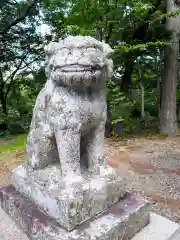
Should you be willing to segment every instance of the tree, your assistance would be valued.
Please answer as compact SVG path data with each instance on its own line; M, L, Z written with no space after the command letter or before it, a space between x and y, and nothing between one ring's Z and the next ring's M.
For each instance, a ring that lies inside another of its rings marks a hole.
M18 75L22 74L24 70L31 72L35 71L35 67L34 63L41 60L42 52L42 48L41 39L39 35L36 30L39 23L39 8L40 10L39 0L23 1L7 0L1 0L0 5L0 71L0 104L2 111L0 118L0 122L7 122L8 114L8 97L13 87Z
M170 47L165 49L164 68L164 73L162 85L162 96L161 100L160 121L160 131L162 134L175 135L178 131L177 123L177 119L176 114L177 116L176 103L177 78L177 68L179 49L179 45L180 37L179 39L180 21L180 16L175 16L177 17L167 19L166 26L167 30L171 31L172 32L170 44L171 44ZM180 10L180 5L174 0L167 0L167 13L172 12L176 12L179 8Z
M110 0L100 0L96 1L88 0L73 0L69 1L53 1L52 5L45 6L45 19L52 27L58 37L63 37L68 34L76 35L77 34L93 36L108 43L115 48L114 63L115 64L114 71L121 77L115 77L111 80L115 82L114 88L110 88L109 91L113 90L124 92L127 97L134 103L132 105L135 109L137 98L136 93L134 96L134 90L138 88L139 82L139 71L136 72L137 60L141 59L145 62L148 56L152 56L151 62L148 66L150 66L151 70L145 67L148 64L143 64L143 78L146 74L150 74L154 77L153 82L151 77L147 78L152 81L144 84L144 79L140 79L142 80L139 102L141 109L139 115L145 117L147 111L145 106L152 106L156 109L149 111L156 113L158 108L155 104L159 104L159 98L163 99L161 106L161 112L166 112L167 108L165 106L167 101L164 101L165 98L160 95L159 87L160 83L160 73L155 74L154 76L153 71L160 71L162 64L158 64L161 62L163 48L167 46L170 38L169 28L165 27L165 23L164 19L168 17L166 13L165 2L162 0L154 0L150 1L144 0L139 1L139 0L130 1L124 0L118 0L114 1ZM122 106L123 101L120 101L121 105L108 102L111 107L115 105L118 107ZM164 83L163 88L163 96L166 96L165 89L168 89ZM144 95L151 97L147 101L144 99ZM172 95L175 103L175 92L173 91ZM112 92L117 97L119 93ZM154 97L149 96L153 91ZM111 108L110 113L115 112ZM161 121L162 126L161 129L163 128L163 121ZM168 12L173 10L168 8ZM149 103L153 98L153 103ZM122 113L119 109L119 114L123 114ZM117 109L115 114L117 118ZM136 99L132 99L135 95ZM173 18L170 19L171 23ZM117 83L119 86L117 89Z
M91 0L42 0L21 0L17 1L13 0L2 0L0 4L0 49L1 53L0 62L0 121L14 119L18 119L20 126L25 121L26 117L29 119L34 100L42 85L45 80L44 74L41 70L43 55L41 37L36 30L36 27L43 22L47 24L53 32L45 39L48 41L55 40L66 37L68 35L90 35L109 44L114 48L115 52L113 56L114 60L114 77L107 82L108 96L108 124L117 123L123 119L126 127L132 130L137 124L141 125L153 118L158 119L158 110L161 105L161 131L165 133L175 132L176 126L175 122L176 84L172 84L170 76L176 71L175 66L178 48L177 43L174 47L173 42L177 40L177 21L179 12L175 11L179 8L174 3L173 8L168 7L168 14L166 12L165 0L154 0L150 1L144 0L97 0L99 1ZM165 66L173 65L170 72L166 66L163 79L161 73L164 48L169 49L165 54ZM170 108L172 118L171 119L166 115ZM166 26L165 19L171 17ZM168 48L170 40L170 35L172 47ZM171 88L172 94L167 90ZM176 78L174 74L173 83ZM18 96L16 100L14 96ZM171 100L166 97L169 96Z

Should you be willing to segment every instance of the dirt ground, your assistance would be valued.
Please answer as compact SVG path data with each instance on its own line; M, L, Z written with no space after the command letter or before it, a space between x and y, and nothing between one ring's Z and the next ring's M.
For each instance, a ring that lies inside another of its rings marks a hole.
M127 189L148 198L152 203L152 209L153 211L165 216L174 221L180 223L180 136L175 138L172 138L157 140L137 139L125 141L106 140L106 154L109 165L116 169L126 183L127 185ZM9 184L11 181L11 170L25 160L25 153L22 149L17 151L12 151L8 153L0 154L0 187Z

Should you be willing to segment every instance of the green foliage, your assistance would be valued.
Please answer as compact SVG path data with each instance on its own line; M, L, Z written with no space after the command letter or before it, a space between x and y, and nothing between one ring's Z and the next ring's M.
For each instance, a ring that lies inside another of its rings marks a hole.
M42 60L43 56L42 51L42 40L36 29L40 24L39 18L40 10L40 5L38 0L33 0L29 1L23 0L17 1L11 0L7 1L3 0L0 3L0 107L1 111L0 114L0 132L5 130L1 128L2 126L6 126L10 132L24 132L29 124L27 120L30 116L32 111L33 102L29 101L29 91L26 85L27 76L32 75L38 70L38 66Z
M42 22L48 24L55 39L62 38L70 34L75 35L91 35L110 44L115 50L114 57L114 77L107 82L107 100L111 115L111 124L115 125L122 121L126 131L133 131L137 125L144 126L158 117L158 84L161 80L161 73L163 65L164 49L169 47L169 41L171 34L165 27L165 19L179 16L180 10L168 14L165 9L165 1L151 0L153 1L141 0L97 0L45 0L41 1L35 0L20 0L16 2L15 0L1 0L0 5L0 48L1 52L0 57L0 132L3 131L3 124L7 125L9 131L13 133L20 132L27 132L30 123L33 107L38 93L42 87L46 79L41 63L44 58L43 51L42 36L35 30ZM142 120L142 106L144 106L144 111L145 115ZM179 103L179 92L177 96Z
M119 86L113 81L109 81L109 82L107 85L108 90L107 99L109 108L111 112L111 122L112 124L116 124L123 121L125 127L128 126L131 120L131 113L133 105L133 103L124 93L120 91Z
M149 42L145 44L138 44L132 45L124 43L118 46L115 46L115 50L119 53L131 52L135 51L139 51L144 52L150 48L156 48L154 49L159 48L159 49L161 48L165 48L163 47L169 46L170 43L167 41L168 42L157 41L155 42Z
M8 106L8 112L6 121L8 124L10 132L14 134L17 133L24 132L28 132L29 127L32 116L32 113L36 98L40 90L43 86L46 79L44 71L40 70L32 77L25 76L27 77L25 78L22 77L15 80L14 87L9 95ZM13 97L16 96L16 98Z

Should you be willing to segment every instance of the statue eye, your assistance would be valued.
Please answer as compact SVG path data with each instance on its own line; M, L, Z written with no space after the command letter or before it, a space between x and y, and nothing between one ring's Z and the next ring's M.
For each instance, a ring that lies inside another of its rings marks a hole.
M87 53L90 53L98 51L95 49L97 48L95 48L89 47L91 48L87 48Z
M69 54L69 50L65 48L62 48L60 52L60 55L65 56Z

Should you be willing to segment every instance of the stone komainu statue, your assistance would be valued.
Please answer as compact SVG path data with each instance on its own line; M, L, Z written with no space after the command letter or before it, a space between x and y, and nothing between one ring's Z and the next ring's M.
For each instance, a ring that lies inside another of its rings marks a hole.
M33 114L30 130L27 141L27 148L28 164L35 169L44 167L56 161L60 161L63 178L70 174L76 176L80 176L80 160L84 159L88 164L88 170L91 172L97 172L99 166L103 166L104 162L104 132L106 120L106 105L105 82L107 78L111 76L113 68L113 63L110 56L113 51L110 46L91 37L74 36L70 36L65 39L58 42L51 42L45 49L46 57L45 68L48 79L44 87L40 92L37 98Z

